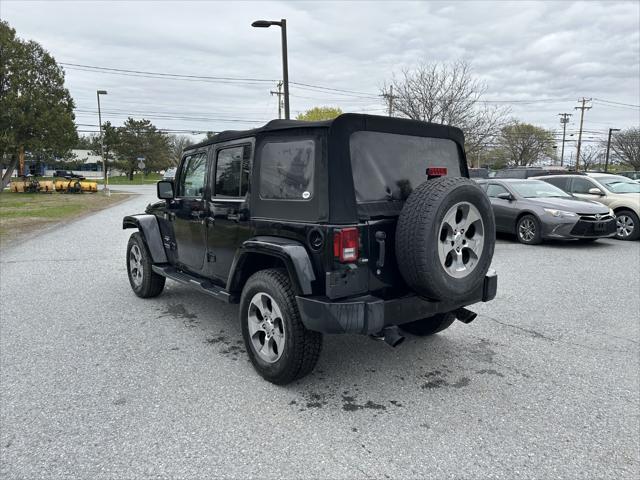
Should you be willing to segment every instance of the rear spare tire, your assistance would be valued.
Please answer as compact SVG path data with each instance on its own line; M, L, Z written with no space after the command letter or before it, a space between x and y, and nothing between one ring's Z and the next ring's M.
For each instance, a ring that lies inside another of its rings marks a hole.
M396 253L399 269L404 280L419 295L437 300L469 295L482 284L491 262L495 244L495 226L493 213L488 197L474 181L461 177L441 177L426 181L415 189L408 198L399 217L396 232Z

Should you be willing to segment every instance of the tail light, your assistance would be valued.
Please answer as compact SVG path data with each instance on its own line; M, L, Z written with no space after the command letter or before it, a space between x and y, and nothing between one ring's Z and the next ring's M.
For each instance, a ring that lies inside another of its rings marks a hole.
M426 172L429 179L431 178L435 178L445 176L447 175L447 168L445 167L429 167Z
M358 228L350 228L345 228L338 230L334 230L333 244L334 248L334 257L343 263L355 262L358 258L359 240Z

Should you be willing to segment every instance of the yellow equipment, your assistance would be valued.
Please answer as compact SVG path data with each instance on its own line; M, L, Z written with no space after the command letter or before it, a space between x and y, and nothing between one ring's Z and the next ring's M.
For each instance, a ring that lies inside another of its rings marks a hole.
M64 193L68 193L97 192L98 189L97 182L76 178L59 178L55 180L55 190Z
M16 180L13 180L10 184L10 191L18 193L53 193L54 189L54 182L50 181L40 181L36 178L31 176L23 176Z

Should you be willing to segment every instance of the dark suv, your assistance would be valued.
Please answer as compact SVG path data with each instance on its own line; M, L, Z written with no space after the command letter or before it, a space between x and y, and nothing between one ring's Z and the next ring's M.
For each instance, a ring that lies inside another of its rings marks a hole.
M185 151L174 181L158 182L159 202L148 206L145 214L124 217L123 228L138 228L128 243L126 258L130 283L136 295L145 298L160 295L168 277L227 302L240 304L240 319L245 345L255 369L268 381L285 384L310 373L319 358L323 333L355 333L376 335L395 347L403 338L397 326L416 335L428 335L446 329L456 318L468 324L476 315L463 307L495 297L498 276L489 269L494 250L495 228L490 202L481 189L468 178L462 132L457 128L408 120L346 113L331 121L315 122L275 120L256 130L224 132Z

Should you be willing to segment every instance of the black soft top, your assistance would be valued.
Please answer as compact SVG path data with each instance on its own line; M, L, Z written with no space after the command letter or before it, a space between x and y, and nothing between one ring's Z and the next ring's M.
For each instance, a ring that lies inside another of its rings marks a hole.
M186 150L196 149L212 144L249 137L257 136L263 133L303 128L314 129L323 128L330 129L334 132L339 129L350 132L361 130L370 130L429 137L449 138L464 146L464 136L462 131L455 127L401 118L370 115L363 114L347 113L339 116L332 120L320 121L282 120L272 120L263 126L254 129L244 130L229 130L220 132L211 138L194 145L189 146Z
M358 210L356 202L350 158L349 140L352 134L359 131L370 131L415 136L450 139L458 144L460 153L460 168L464 176L468 176L464 148L464 133L458 128L445 125L400 118L348 113L327 121L311 122L295 120L273 120L259 128L241 131L224 131L205 141L189 147L187 151L218 143L252 137L259 143L265 135L270 136L282 132L284 136L297 135L303 130L309 130L311 135L326 134L326 150L318 165L318 181L325 185L319 189L328 193L328 199L316 194L308 204L294 204L284 201L288 211L299 208L296 220L327 221L336 224L350 224L358 219Z

